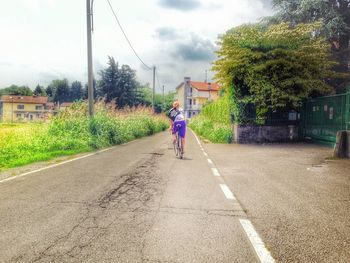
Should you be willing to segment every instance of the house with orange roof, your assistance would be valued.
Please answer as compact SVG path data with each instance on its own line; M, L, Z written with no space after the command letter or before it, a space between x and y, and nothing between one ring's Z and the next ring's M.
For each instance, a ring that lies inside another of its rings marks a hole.
M32 96L10 95L2 95L0 98L0 121L5 122L28 121L43 121L47 116L47 112L46 106L48 102L48 97L42 96Z
M177 100L179 101L181 109L183 108L186 118L190 118L198 114L206 103L210 101L216 101L219 97L219 92L221 88L217 83L203 82L191 81L190 77L185 77L183 82L176 87Z

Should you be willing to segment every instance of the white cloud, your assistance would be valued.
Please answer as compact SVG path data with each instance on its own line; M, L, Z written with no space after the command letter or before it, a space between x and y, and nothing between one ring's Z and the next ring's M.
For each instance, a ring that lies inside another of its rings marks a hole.
M206 70L211 68L210 63L213 58L211 53L218 35L241 23L254 22L260 17L271 13L265 0L235 0L197 1L197 5L189 13L173 8L165 8L159 4L161 0L150 0L146 1L136 0L110 0L122 25L134 47L142 59L149 65L156 65L159 70L159 77L161 84L165 84L167 89L172 89L181 82L184 76L190 76L194 79L204 80ZM11 84L28 85L33 88L38 84L46 85L54 78L66 78L86 82L86 10L85 1L59 0L13 0L2 3L2 14L0 18L0 35L2 40L0 44L0 88ZM106 64L108 55L114 56L120 64L127 64L136 69L139 80L144 83L152 81L152 73L142 68L141 62L137 59L128 45L118 27L106 1L95 1L94 8L95 31L93 35L93 48L94 64L96 73ZM173 0L168 3L180 3Z

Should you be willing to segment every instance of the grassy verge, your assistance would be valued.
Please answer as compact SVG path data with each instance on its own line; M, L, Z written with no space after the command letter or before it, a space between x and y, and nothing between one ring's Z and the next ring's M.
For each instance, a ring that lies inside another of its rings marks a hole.
M82 103L78 103L73 106L52 119L50 123L5 124L0 124L0 171L13 167L19 166L37 161L42 161L51 159L58 156L76 154L127 142L137 138L148 136L166 129L168 126L168 122L164 116L152 114L150 110L145 108L131 109L119 111L108 110L104 105L97 105L95 115L93 119L89 119L86 115L86 104Z
M191 120L189 127L193 129L197 134L204 138L205 138L214 143L231 143L233 134L231 126L226 124L215 122L204 116L200 115Z
M214 143L231 143L233 138L233 132L231 124L230 112L231 108L231 102L228 95L227 95L214 102L213 102L204 106L200 114L190 120L189 126L199 135L204 138L205 138Z

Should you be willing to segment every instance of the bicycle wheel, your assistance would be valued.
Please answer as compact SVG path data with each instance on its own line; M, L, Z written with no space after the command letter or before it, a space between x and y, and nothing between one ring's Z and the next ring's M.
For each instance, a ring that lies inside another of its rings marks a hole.
M182 140L180 136L178 136L178 154L180 159L184 158L183 157L183 151Z
M177 133L174 135L176 136L176 140L174 144L173 143L175 154L177 157L179 153L178 145L179 137Z
M173 141L173 146L175 155L177 156L177 137L174 143Z

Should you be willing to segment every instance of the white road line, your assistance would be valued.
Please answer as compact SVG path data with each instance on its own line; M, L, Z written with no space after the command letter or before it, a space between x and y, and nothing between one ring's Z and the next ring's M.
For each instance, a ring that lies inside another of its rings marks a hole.
M193 134L197 142L200 146L202 149L201 143L197 136L192 129L191 131Z
M236 199L233 194L230 190L226 184L220 184L220 186L226 197L228 199L232 200L236 200Z
M90 154L80 157L69 160L56 164L52 165L42 168L32 171L25 173L12 177L10 177L0 181L0 183L1 183L12 180L25 176L31 174L45 170L55 167L71 162L81 159L89 157L96 154L97 153L94 153ZM107 149L103 150L101 151L107 151L105 150Z
M266 249L265 245L254 228L254 227L250 221L251 220L245 219L239 219L240 222L250 241L261 263L275 263L275 261L272 257L269 251ZM237 200L234 195L229 188L225 183L221 183L220 186L223 192L227 199L232 200ZM208 154L206 153L199 140L195 133L191 130L197 141L200 147L200 148L205 156L208 157ZM211 168L213 174L218 177L219 180L223 181L218 170L215 168ZM208 158L207 159L208 163L213 165L212 159Z
M274 263L275 261L272 257L270 253L266 248L265 245L254 228L254 227L250 221L251 220L243 219L239 219L240 222L250 241L253 246L255 251L259 258L261 263Z
M116 147L121 145L117 145L112 147L111 147L92 153L79 157L69 160L65 161L52 165L45 167L32 171L21 174L11 177L1 180L0 183L1 183L13 180L31 174L39 172L45 170L62 165L68 163L78 160L86 158L103 152L108 151ZM120 144L123 146L134 142L138 140L139 139L137 139L123 144Z
M215 168L211 168L212 172L214 176L220 176L220 175L219 171Z

